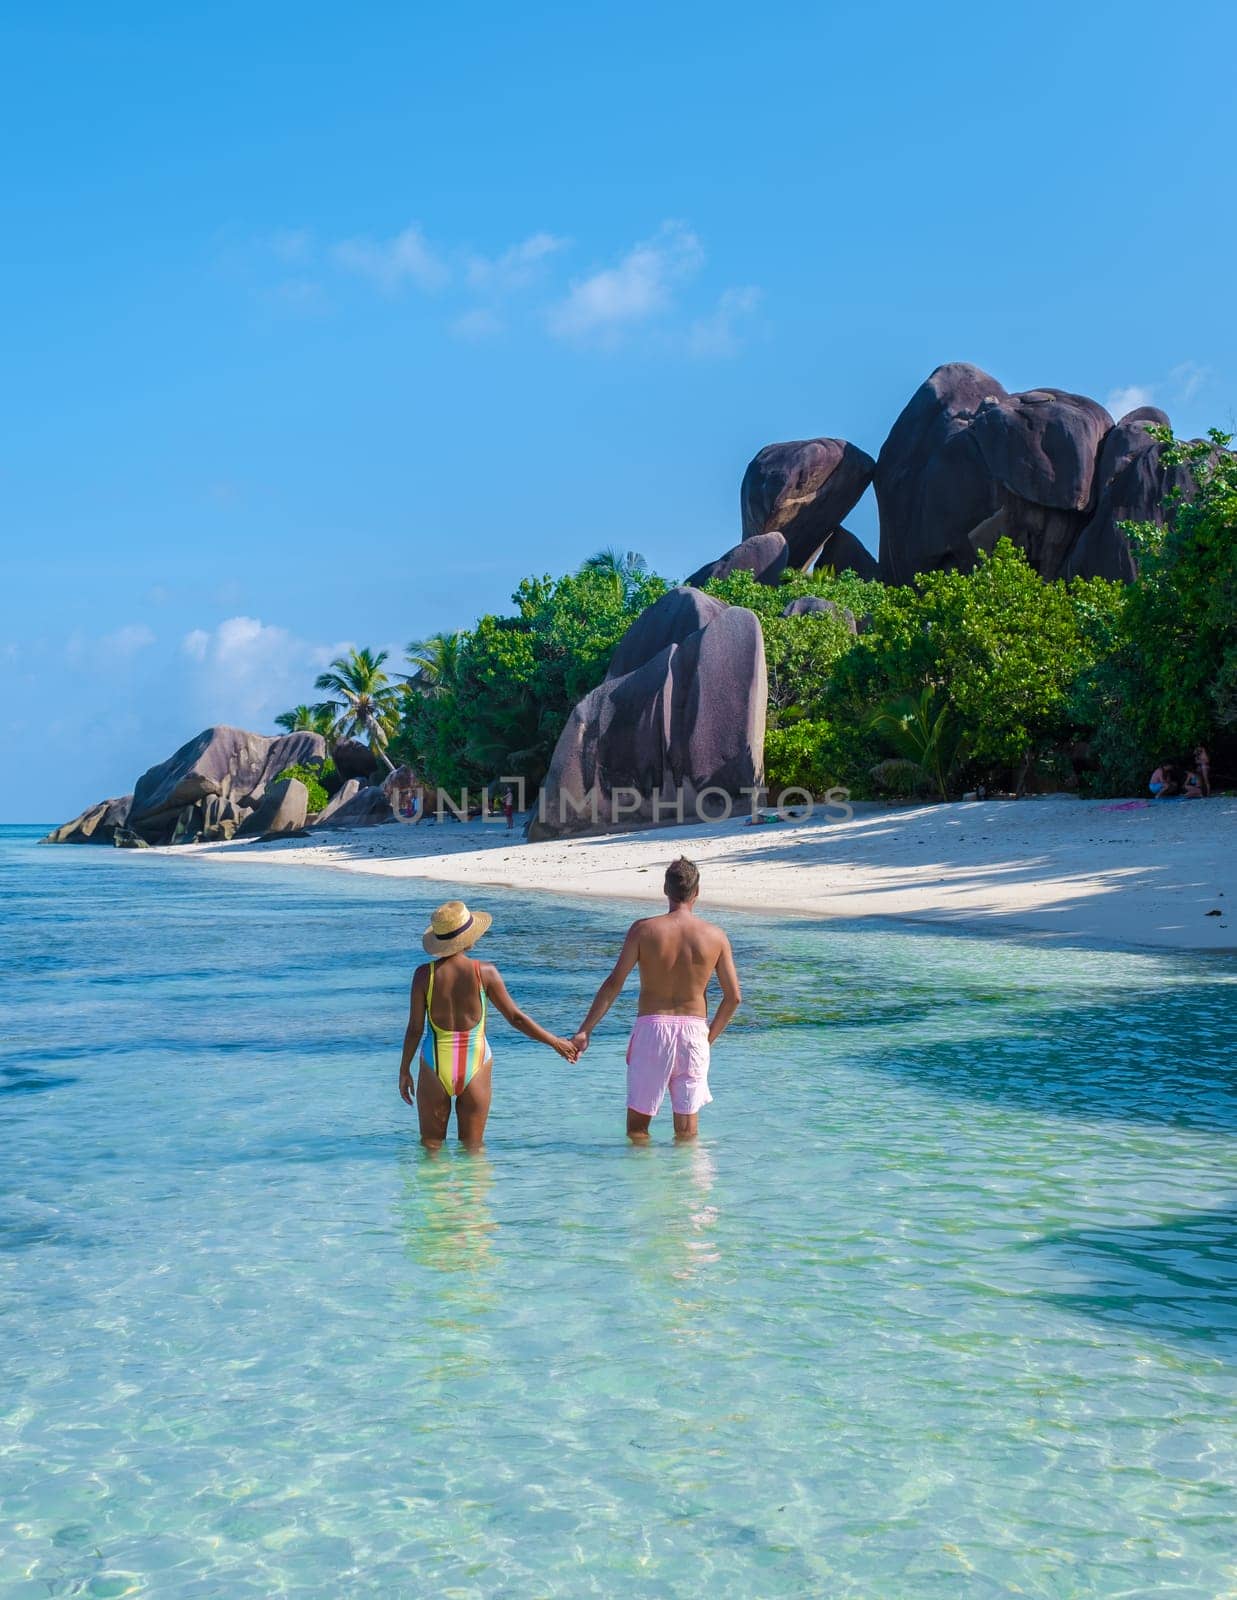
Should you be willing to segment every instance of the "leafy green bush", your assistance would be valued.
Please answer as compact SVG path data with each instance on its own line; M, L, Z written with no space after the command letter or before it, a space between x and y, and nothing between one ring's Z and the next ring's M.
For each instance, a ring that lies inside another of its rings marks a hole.
M503 774L523 775L533 787L542 782L556 741L574 704L600 682L615 646L635 618L670 587L663 578L632 568L623 575L594 567L554 580L548 577L525 579L514 592L515 616L483 616L473 629L453 637L450 653L439 653L433 685L409 693L391 753L445 789L477 788Z
M282 770L274 781L278 782L296 778L304 784L308 792L308 810L311 815L324 809L328 801L327 791L322 784L321 779L329 765L332 775L334 771L334 764L328 761L319 764L295 763Z
M874 609L872 627L836 665L829 710L834 721L861 722L892 701L930 691L948 705L955 717L973 769L989 777L1022 778L1038 754L1075 737L1075 684L1101 654L1123 600L1122 585L1099 580L1045 583L1008 539L1002 539L991 554L982 552L971 573L939 572L920 576L916 586L888 587Z
M848 761L843 741L839 740L836 730L824 719L804 719L770 727L766 732L765 747L766 786L774 798L782 790L793 787L801 788L818 797L825 795L831 787L845 784Z
M871 770L873 778L883 787L897 787L912 773L917 773L924 786L934 789L942 800L948 798L955 775L965 756L966 738L961 720L944 694L925 686L917 697L905 694L876 709L870 726L890 752L892 757Z

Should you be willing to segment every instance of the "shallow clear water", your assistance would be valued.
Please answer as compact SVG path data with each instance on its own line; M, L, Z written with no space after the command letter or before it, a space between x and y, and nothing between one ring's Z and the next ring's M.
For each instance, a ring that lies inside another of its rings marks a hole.
M622 1140L624 1003L576 1071L495 1023L496 1095L487 1155L425 1157L394 1085L412 953L435 887L32 844L5 829L0 865L5 1027L0 1060L0 1595L269 1597L576 1596L1221 1596L1237 1587L1237 1249L1236 967L1225 961L728 917L748 994L742 1018L717 1051L703 1140L677 1149L662 1118L650 1149ZM486 945L521 1002L553 1026L574 1026L631 909L487 893L497 924Z

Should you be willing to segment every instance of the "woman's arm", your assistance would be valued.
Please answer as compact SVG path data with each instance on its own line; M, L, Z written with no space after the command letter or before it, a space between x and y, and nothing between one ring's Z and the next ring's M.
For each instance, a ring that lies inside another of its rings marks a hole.
M569 1062L575 1062L579 1053L574 1044L551 1033L542 1027L516 1005L509 993L496 967L490 964L480 964L482 981L486 994L510 1025L526 1036L551 1048Z
M411 1070L411 1065L423 1032L425 1023L427 967L423 965L414 972L410 995L409 1021L405 1033L399 1073L399 1093L407 1104L413 1105L415 1099Z

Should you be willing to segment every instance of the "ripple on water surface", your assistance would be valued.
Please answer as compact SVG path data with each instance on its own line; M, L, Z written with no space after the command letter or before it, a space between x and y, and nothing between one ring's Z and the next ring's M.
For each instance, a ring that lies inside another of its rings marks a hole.
M486 1156L423 1155L392 1083L413 950L435 887L33 847L11 832L0 854L7 1011L0 1070L0 1594L23 1596L615 1596L1216 1596L1234 1590L1237 1112L1230 1057L1237 1015L1231 963L728 916L748 994L742 1017L717 1051L705 1136L695 1148L628 1149L621 1139L624 1002L575 1070L495 1024L497 1099ZM574 1026L631 910L487 894L497 925L486 945L523 1004L554 1027Z

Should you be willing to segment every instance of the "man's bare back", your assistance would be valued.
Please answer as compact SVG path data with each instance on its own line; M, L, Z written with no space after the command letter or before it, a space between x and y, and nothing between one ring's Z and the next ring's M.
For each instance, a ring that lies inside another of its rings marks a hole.
M640 980L638 1015L671 1014L703 1017L707 1015L706 989L715 972L721 977L720 969L724 961L733 974L733 960L725 933L684 907L634 923L627 936L635 939Z
M630 927L614 969L601 986L573 1042L580 1051L587 1049L592 1030L614 1003L631 971L638 966L641 984L637 1020L628 1049L628 1135L643 1139L666 1091L670 1089L676 1137L695 1137L699 1109L712 1099L707 1083L710 1048L730 1021L742 998L730 944L723 930L694 915L699 876L694 864L681 857L667 871L665 887L670 906L666 914L639 920ZM707 1021L707 986L715 975L723 995L711 1023Z

